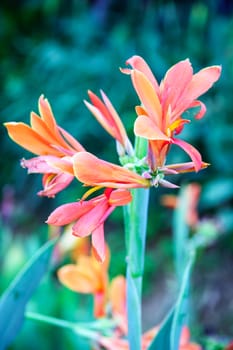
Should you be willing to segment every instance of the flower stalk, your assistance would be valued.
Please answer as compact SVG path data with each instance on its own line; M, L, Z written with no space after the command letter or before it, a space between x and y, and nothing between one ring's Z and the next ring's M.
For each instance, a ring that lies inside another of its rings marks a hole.
M149 196L149 189L138 188L132 190L133 201L124 207L125 236L126 238L127 262L127 303L128 325L128 334L130 349L139 350L141 349L141 307L142 285L144 266L145 247L147 224L147 219ZM135 149L136 156L143 157L146 151L145 144L136 140Z

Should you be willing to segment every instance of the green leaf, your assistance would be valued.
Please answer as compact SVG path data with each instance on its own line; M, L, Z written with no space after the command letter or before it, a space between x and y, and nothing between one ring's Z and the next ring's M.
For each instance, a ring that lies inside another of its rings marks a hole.
M191 252L193 253L190 253L190 257L183 275L183 278L179 295L176 304L174 314L171 331L170 338L171 350L178 350L179 348L180 337L183 326L187 323L189 304L189 296L190 278L191 270L194 262L195 256L195 252Z
M170 350L170 339L169 335L171 331L173 319L174 317L174 307L167 316L163 322L161 326L159 331L154 339L150 345L148 350L156 350L161 349L165 350L169 349Z
M188 312L188 305L189 283L190 275L194 260L195 256L193 252L193 254L191 254L184 273L181 287L176 304L169 313L165 320L162 324L159 331L156 335L149 347L148 350L155 350L159 349L168 350L179 350L179 345L181 332L182 328L185 324Z
M0 337L1 341L0 346L0 350L5 349L13 340L17 334L23 322L24 318L25 307L32 294L36 289L48 266L51 254L56 241L56 239L48 242L37 251L35 255L31 258L22 270L20 271L11 284L2 296L0 300Z

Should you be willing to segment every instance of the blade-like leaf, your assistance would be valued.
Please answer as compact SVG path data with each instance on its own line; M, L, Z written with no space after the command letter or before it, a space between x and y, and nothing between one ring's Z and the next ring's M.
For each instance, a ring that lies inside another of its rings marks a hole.
M174 314L171 331L170 338L171 350L178 350L179 348L180 337L183 326L188 323L187 322L189 305L189 297L190 277L191 271L194 261L195 257L195 253L191 251L190 256L183 275L183 278L179 295L176 304Z
M179 348L180 337L182 328L184 326L188 311L188 304L189 282L191 270L194 260L194 254L190 254L190 257L184 272L182 283L176 304L169 313L165 320L162 324L159 331L156 335L149 347L148 350L155 350L159 349L168 350L178 350Z
M174 317L174 307L167 316L163 322L161 326L159 331L154 339L150 345L148 349L149 350L156 350L160 349L167 350L169 349L170 350L170 339L169 335L171 331L173 319Z
M2 296L0 300L0 350L5 349L13 340L17 334L23 322L25 307L31 296L37 287L47 268L53 248L57 240L53 240L48 242L37 251L35 255L31 258L22 270L18 274L11 284Z

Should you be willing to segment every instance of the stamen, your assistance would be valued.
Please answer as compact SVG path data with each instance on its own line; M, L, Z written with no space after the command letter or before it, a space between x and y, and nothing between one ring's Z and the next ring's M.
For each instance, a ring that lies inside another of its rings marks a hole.
M81 200L84 200L88 197L93 193L102 188L104 187L102 186L96 186L89 189L89 190L85 192L86 193L82 196Z

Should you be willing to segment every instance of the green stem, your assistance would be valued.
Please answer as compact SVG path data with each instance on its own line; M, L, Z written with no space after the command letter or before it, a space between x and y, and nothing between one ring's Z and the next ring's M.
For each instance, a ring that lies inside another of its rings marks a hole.
M149 197L149 189L142 189L141 188L132 190L133 201L124 208L125 229L126 237L127 259L127 303L128 325L128 337L131 350L141 350L141 305L142 283L144 267L145 244L147 224L147 216Z
M110 320L104 319L103 319L99 321L84 323L78 323L70 322L65 320L52 317L28 311L28 312L25 313L25 317L29 319L33 320L50 324L55 326L69 329L75 332L81 336L92 340L97 340L99 336L98 334L98 330L102 330L104 328L113 328L117 325Z

